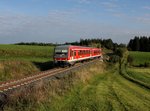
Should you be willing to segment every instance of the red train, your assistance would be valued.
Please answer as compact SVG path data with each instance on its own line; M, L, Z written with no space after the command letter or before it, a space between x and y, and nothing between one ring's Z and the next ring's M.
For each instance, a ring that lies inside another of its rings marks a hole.
M77 62L86 60L90 59L99 58L102 56L102 52L101 48L84 47L80 46L64 45L63 45L61 46L57 46L54 51L54 60L55 64L64 66L67 65L72 65L76 63Z

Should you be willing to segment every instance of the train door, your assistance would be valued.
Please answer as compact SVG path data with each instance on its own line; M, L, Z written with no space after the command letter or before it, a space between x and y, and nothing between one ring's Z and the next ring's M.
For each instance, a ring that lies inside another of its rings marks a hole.
M92 56L92 50L90 50L90 56Z
M73 58L73 50L70 50L70 60L74 59Z
M73 54L73 59L76 59L76 51L74 49Z

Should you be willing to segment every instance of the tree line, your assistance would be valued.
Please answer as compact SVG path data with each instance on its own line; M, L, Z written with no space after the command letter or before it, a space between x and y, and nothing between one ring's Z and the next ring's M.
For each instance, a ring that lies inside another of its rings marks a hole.
M121 47L126 47L126 45L124 44L118 44L113 42L112 39L104 39L96 38L98 39L92 38L94 39L80 39L80 41L72 42L67 42L63 44L51 43L45 43L31 42L22 42L14 44L16 45L31 45L35 46L33 45L40 46L50 46L65 45L74 45L83 46L96 47L100 48L101 47L103 48L104 47L111 50L116 50L116 48Z
M126 45L124 44L118 44L113 42L112 39L102 39L99 38L95 39L80 39L79 43L78 41L74 42L69 42L71 43L66 42L65 45L74 45L85 46L98 47L98 48L101 47L103 48L104 47L108 49L115 50L119 47L126 47Z
M46 43L38 42L40 43L36 42L22 42L18 43L15 43L15 45L26 45L39 46L56 46L56 44L52 43Z
M127 48L129 49L127 50L134 51L139 51L150 52L150 37L142 36L141 37L135 36L134 39L131 39L128 44Z

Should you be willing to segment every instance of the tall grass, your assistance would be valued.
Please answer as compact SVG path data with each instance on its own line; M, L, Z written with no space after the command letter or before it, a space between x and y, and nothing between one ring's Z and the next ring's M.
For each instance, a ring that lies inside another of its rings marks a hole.
M67 93L68 95L78 86L80 82L81 83L79 87L83 85L84 84L88 84L89 80L96 74L96 71L98 71L102 73L104 70L104 64L98 63L99 64L94 64L93 66L88 66L88 69L84 68L82 69L78 72L73 72L69 75L67 75L57 80L51 80L50 82L46 84L43 82L39 83L34 87L32 87L27 89L26 88L24 93L18 93L19 91L16 92L16 97L14 94L10 99L10 100L5 109L7 111L17 110L22 111L54 111L62 107L64 103L61 101L58 102L58 100L62 100L62 97L66 96ZM95 65L97 66L95 67L94 65ZM101 67L101 68L99 67L100 65Z
M20 94L16 93L17 96L13 96L11 99L10 103L8 105L5 109L7 111L17 110L22 111L110 111L114 110L119 111L128 111L126 110L133 111L149 111L150 107L149 105L150 103L150 93L149 89L146 89L131 81L130 81L119 74L119 70L118 65L113 66L115 65L108 64L108 67L106 68L103 63L98 63L94 65L80 70L57 80L53 80L48 83L50 84L43 84L43 82L39 83L36 87L33 87ZM18 98L19 95L19 100Z
M33 63L26 61L12 61L8 60L6 61L1 61L0 64L0 81L4 81L12 79L17 79L31 75L36 73L40 71Z
M149 90L147 90L132 82L131 82L123 77L119 74L119 69L113 66L112 67L108 67L107 72L100 73L99 71L95 72L96 74L85 84L81 84L76 85L76 87L72 89L70 93L66 94L64 97L56 98L49 110L56 111L110 111L114 110L119 111L127 111L125 110L134 111L132 110L141 111L148 111L150 108L149 103L150 105L150 99Z

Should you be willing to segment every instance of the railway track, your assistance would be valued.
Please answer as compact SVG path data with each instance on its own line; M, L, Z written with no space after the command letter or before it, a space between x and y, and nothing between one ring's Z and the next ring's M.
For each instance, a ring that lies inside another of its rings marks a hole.
M37 81L51 77L58 75L60 75L67 72L78 69L79 68L83 66L85 66L94 62L96 61L95 60L82 64L78 64L72 67L64 68L57 68L52 70L44 71L35 75L34 75L27 77L17 80L14 80L3 82L0 83L0 91L1 93L9 91L13 89L19 88L19 87L23 86L28 85Z

